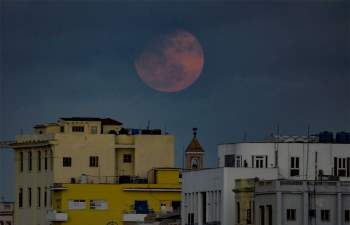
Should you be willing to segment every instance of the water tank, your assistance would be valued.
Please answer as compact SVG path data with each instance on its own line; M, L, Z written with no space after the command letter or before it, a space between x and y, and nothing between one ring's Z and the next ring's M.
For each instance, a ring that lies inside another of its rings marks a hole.
M342 131L343 132L337 132L336 135L336 143L340 143L349 144L350 142L350 133Z
M333 134L332 132L324 131L320 133L319 136L319 142L322 143L332 143L333 141Z

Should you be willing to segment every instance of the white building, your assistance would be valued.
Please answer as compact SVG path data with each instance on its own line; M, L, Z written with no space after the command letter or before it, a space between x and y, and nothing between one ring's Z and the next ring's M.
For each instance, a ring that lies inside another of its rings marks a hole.
M238 215L234 224L275 225L345 225L350 224L350 182L346 181L313 181L291 180L267 180L261 181L255 179L251 180L236 180L237 189L234 190L235 194L236 214Z
M191 225L196 224L201 225L214 222L224 225L232 225L236 219L235 199L234 192L236 179L254 178L256 177L265 180L283 179L300 180L313 180L319 177L319 175L328 176L328 179L339 177L340 180L350 180L350 144L330 143L315 143L314 139L309 142L302 138L284 138L277 142L263 142L222 144L218 146L218 168L187 172L183 172L183 182L182 223Z

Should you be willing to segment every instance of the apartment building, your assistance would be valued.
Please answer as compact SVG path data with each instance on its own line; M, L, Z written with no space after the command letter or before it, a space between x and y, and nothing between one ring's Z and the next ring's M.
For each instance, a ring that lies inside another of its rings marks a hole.
M98 118L73 117L60 119L55 123L49 123L34 126L34 134L16 136L16 142L10 146L15 150L16 162L16 192L15 219L17 225L48 225L47 212L52 209L53 202L51 194L51 189L55 183L78 183L87 176L91 178L90 182L96 183L101 182L102 177L147 177L147 172L156 167L174 167L174 136L163 133L159 130L150 130L128 129L124 128L122 123L109 118L104 119Z
M182 223L190 225L196 224L201 225L211 223L227 225L235 224L238 218L243 216L237 213L237 205L235 199L236 179L258 178L264 180L278 180L282 179L302 181L304 180L331 179L336 179L342 181L350 181L350 143L346 140L339 138L339 142L330 138L326 140L315 136L306 137L288 136L280 136L273 140L257 142L227 143L218 146L218 168L210 169L206 169L198 171L184 172L183 179ZM218 211L213 210L213 206L218 207ZM251 204L246 202L241 205Z

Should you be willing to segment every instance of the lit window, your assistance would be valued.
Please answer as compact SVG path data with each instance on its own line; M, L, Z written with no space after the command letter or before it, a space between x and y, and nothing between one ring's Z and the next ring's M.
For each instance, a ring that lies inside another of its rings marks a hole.
M71 167L72 163L72 161L71 157L63 157L63 167Z
M89 159L90 164L89 162L90 167L98 167L99 157L97 156L90 156L90 161Z
M296 209L287 209L287 220L294 221L296 220Z

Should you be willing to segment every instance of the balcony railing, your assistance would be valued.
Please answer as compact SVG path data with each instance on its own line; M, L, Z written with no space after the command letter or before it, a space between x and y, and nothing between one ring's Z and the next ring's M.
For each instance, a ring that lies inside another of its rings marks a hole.
M65 212L57 210L50 210L49 212L48 210L47 217L48 221L53 222L64 222L68 220L68 214Z

